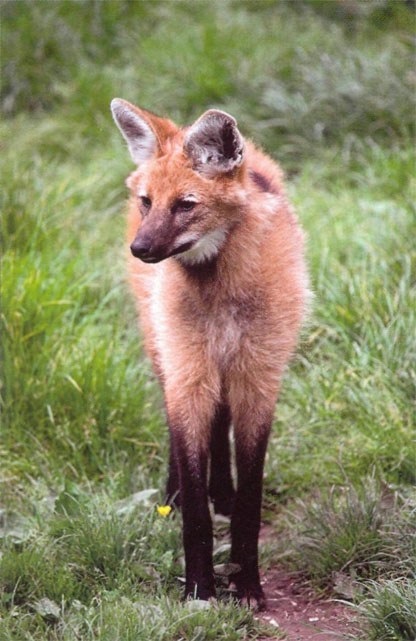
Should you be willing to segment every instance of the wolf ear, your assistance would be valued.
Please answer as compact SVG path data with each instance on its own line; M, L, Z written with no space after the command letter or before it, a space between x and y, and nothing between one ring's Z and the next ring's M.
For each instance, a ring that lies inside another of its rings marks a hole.
M236 120L228 114L219 110L208 110L187 131L184 142L184 151L192 161L194 169L209 177L230 172L242 164L244 152L244 146L243 139L238 129Z
M126 140L131 157L137 165L147 160L154 155L157 149L157 138L155 132L146 120L142 116L139 109L138 109L128 102L118 98L114 98L111 103L111 109L114 120L121 133Z

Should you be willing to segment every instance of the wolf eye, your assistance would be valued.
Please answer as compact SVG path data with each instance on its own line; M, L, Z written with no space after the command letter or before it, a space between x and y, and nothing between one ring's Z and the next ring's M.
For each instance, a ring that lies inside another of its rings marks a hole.
M150 198L149 198L146 196L139 196L141 203L145 209L149 209L150 208L152 203Z
M175 209L183 211L190 211L195 207L196 203L195 201L183 199L184 200L178 200L175 204Z

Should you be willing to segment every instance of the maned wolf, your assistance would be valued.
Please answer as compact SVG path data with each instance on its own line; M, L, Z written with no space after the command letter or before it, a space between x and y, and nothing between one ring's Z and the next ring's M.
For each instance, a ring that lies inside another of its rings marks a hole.
M231 578L240 601L261 609L266 606L258 568L258 546L264 461L272 420L283 372L294 350L308 297L308 281L302 232L285 194L281 170L274 161L241 136L234 118L221 110L208 110L190 127L180 128L172 122L117 98L111 104L114 119L125 139L136 169L126 181L130 191L129 213L130 269L131 283L138 305L146 349L163 388L171 447L167 500L181 507L186 565L186 595L207 600L215 595L212 554L213 540L209 496L216 513L231 515L231 561L239 568ZM230 428L233 424L237 481L234 489L230 466Z

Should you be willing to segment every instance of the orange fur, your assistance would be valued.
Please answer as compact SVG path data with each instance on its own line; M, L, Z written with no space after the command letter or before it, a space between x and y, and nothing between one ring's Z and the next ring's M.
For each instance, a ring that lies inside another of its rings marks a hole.
M208 456L215 412L219 406L228 406L238 448L243 452L258 450L259 462L262 456L258 432L268 433L284 370L294 350L308 299L308 277L305 263L303 234L285 193L282 172L276 163L248 140L243 143L233 118L221 112L208 112L190 129L180 129L171 123L121 101L116 101L121 120L128 108L134 109L133 120L122 121L122 132L128 142L131 153L139 158L139 166L126 181L131 192L128 213L128 241L146 238L149 245L156 238L167 258L155 264L147 264L129 255L130 282L137 302L146 350L163 387L169 424L174 438L179 430L190 464L202 454ZM249 492L242 480L240 507L235 512L235 556L238 562L245 544L238 537L244 502L248 500ZM193 246L182 254L170 255L178 244L178 238L193 243L195 238L202 238L208 258L195 260ZM250 590L260 602L262 592L257 579L256 560L242 582L242 593L250 599ZM194 213L174 213L175 202L192 197L197 203ZM209 517L197 516L209 531ZM144 211L143 196L151 202L151 209ZM218 143L223 156L215 163ZM136 139L130 142L131 130L135 130ZM189 578L188 594L192 592L192 582ZM212 594L209 587L200 594ZM215 140L219 128L220 144Z
M248 142L245 170L235 177L198 184L198 189L206 198L209 221L204 220L204 225L218 226L224 217L237 223L228 236L218 258L218 276L212 288L202 287L187 276L182 266L174 256L156 265L147 265L130 255L129 262L130 281L137 299L146 349L158 374L165 383L167 412L197 418L199 434L190 433L189 438L207 439L204 429L223 389L231 405L233 415L255 411L271 412L275 404L283 371L294 349L308 296L303 234L285 195L280 168ZM179 151L156 159L147 166L134 172L129 182L131 192L128 217L128 241L132 242L140 225L136 192L141 181L146 180L155 195L161 184L163 204L173 201L177 194L192 190L193 184L201 180L189 167ZM265 175L276 191L276 195L262 192L251 182L247 170L250 166ZM179 147L184 133L179 130L171 147ZM247 305L254 306L252 318L248 318Z

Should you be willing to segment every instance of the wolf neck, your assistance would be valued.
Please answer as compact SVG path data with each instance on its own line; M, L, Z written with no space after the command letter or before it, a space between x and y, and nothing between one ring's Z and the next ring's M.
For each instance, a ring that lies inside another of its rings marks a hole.
M199 291L215 289L220 296L226 297L234 294L238 291L250 286L253 280L253 275L258 269L260 256L258 243L247 220L241 220L238 224L234 224L232 228L228 230L217 252L211 254L209 258L201 262L189 262L177 260L173 261L176 269L183 275L191 286L195 285Z

